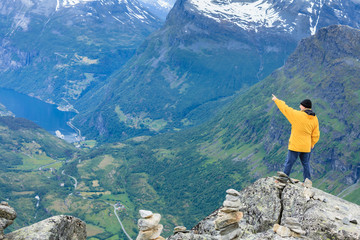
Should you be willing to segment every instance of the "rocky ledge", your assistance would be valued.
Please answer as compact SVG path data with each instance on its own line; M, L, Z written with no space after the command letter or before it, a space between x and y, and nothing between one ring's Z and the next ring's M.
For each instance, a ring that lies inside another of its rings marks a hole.
M297 180L288 178L280 173L278 177L271 177L260 179L252 185L240 192L232 189L228 190L224 206L214 212L189 231L177 232L168 238L170 240L189 239L204 240L215 239L219 240L242 239L252 240L259 239L309 239L339 239L356 240L360 239L360 206L356 205L312 187L310 180L303 183Z
M85 240L87 235L86 232L86 224L79 219L72 216L61 215L52 217L10 233L5 235L4 234L3 230L10 225L11 225L16 217L16 213L14 209L5 202L0 202L0 240L4 239L5 240Z

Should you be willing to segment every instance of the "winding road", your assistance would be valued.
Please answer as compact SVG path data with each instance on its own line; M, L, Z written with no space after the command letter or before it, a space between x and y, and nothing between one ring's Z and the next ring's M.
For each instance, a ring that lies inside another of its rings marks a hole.
M122 229L125 234L128 238L129 240L133 240L132 239L126 231L117 213L117 211L116 204L111 204L107 202L106 203L114 207L114 214L115 214Z
M65 175L71 178L75 181L74 186L75 189L73 190L76 190L78 183L77 179L76 178L65 173L65 170L63 170L62 173L62 175Z

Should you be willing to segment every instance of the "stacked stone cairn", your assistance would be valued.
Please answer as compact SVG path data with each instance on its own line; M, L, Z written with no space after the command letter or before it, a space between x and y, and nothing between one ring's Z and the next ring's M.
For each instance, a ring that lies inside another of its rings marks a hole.
M226 199L223 203L223 207L219 211L217 219L215 221L215 228L220 231L221 239L224 240L228 240L235 239L241 234L241 230L239 228L239 223L243 216L243 212L239 211L242 205L239 198L240 194L239 192L233 189L226 190L227 196L226 194Z
M277 176L274 176L275 181L277 189L283 190L285 187L289 182L293 184L299 182L299 180L288 177L285 173L281 172L277 172Z
M155 213L155 214L150 211L144 210L140 210L139 212L141 217L142 218L138 220L138 227L140 231L138 236L137 236L136 240L165 240L164 238L159 235L161 234L163 229L163 225L159 224L161 219L161 215L157 213Z
M4 239L4 229L11 225L17 216L15 210L11 207L10 207L8 203L3 201L3 202L0 203L0 240Z

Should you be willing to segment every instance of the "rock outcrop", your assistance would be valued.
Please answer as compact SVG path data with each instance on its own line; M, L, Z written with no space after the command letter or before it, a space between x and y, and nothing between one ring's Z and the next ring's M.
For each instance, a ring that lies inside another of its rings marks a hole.
M86 224L81 220L72 216L61 215L52 217L39 222L29 226L20 229L5 235L4 234L4 229L13 223L17 215L14 209L6 202L0 202L0 240L66 240L85 240L87 236L86 229Z
M188 239L195 239L199 240L204 239L210 240L241 239L313 239L341 239L356 240L360 239L360 206L356 205L312 187L310 182L302 183L297 180L280 176L260 179L250 186L239 193L237 199L229 196L229 193L234 191L229 189L224 206L214 212L187 233L182 232L178 232L169 238L169 240ZM239 205L239 209L232 212L228 211L228 201L230 198ZM224 214L228 214L226 218Z
M13 223L13 222L17 215L16 214L15 210L11 207L9 206L7 202L1 202L0 205L0 240L4 239L4 229Z
M57 216L54 216L34 224L27 227L22 228L18 230L5 235L5 240L27 240L31 239L42 240L51 240L55 239L62 240L85 240L87 236L86 231L86 224L81 220L72 216L61 215Z

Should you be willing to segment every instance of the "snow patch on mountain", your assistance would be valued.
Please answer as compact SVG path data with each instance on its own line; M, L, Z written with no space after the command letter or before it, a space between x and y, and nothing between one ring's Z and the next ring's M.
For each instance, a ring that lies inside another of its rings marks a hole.
M240 27L247 30L256 30L256 26L248 23L255 23L260 24L265 27L280 27L284 28L287 27L286 21L279 14L279 12L274 9L272 4L267 1L261 0L256 1L252 2L232 2L228 0L217 1L209 0L190 0L190 3L196 7L199 10L206 16L215 20L218 22L226 21L234 23Z

